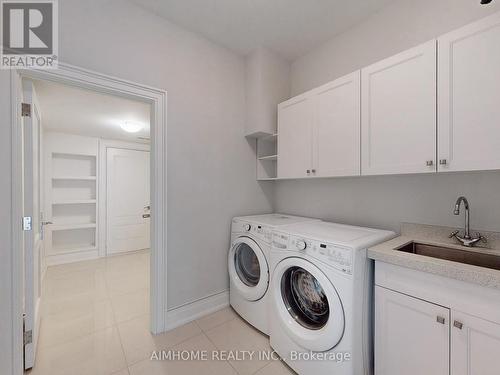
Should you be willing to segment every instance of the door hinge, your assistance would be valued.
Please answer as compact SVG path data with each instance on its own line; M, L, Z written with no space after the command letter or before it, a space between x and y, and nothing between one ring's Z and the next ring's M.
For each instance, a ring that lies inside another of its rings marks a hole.
M32 330L28 330L30 331L25 331L23 335L23 345L25 346L32 343L33 341L33 334Z
M23 218L23 231L31 231L32 229L32 217L30 216L26 216L24 217Z
M27 103L21 103L21 116L24 117L31 117L31 104Z

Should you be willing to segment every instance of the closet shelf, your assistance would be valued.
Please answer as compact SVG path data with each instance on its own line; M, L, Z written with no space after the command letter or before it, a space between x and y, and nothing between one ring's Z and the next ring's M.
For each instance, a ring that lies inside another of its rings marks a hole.
M277 155L266 155L268 156L264 156L258 157L258 160L265 161L276 161L277 159Z
M72 230L77 229L96 228L96 223L85 223L83 224L56 224L50 225L50 229L53 231Z
M96 176L55 176L51 178L53 179L51 180L96 180Z
M72 253L89 251L93 251L97 250L97 246L86 246L74 247L76 246L71 247L55 246L57 247L53 247L54 252L60 254Z
M80 204L94 204L96 203L96 199L90 199L88 200L75 200L59 201L55 201L51 204L56 205L61 205Z
M278 136L278 135L276 132L275 134L267 135L260 138L258 139L261 141L276 141Z

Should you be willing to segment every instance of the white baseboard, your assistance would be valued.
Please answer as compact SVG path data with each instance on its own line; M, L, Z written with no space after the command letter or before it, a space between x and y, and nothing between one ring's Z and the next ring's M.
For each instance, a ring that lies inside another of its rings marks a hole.
M98 250L93 250L91 251L79 252L64 254L56 255L52 255L46 256L46 266L50 266L69 263L87 260L90 260L99 258Z
M166 323L167 331L217 311L229 306L229 291L227 290L222 292L203 298L170 310L167 312Z

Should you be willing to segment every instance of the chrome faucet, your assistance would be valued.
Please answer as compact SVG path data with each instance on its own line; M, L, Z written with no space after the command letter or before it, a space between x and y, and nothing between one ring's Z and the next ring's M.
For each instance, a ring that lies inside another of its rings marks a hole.
M470 236L470 210L468 201L463 195L457 199L453 212L455 216L460 214L460 207L463 202L465 210L465 222L464 235L462 236L459 235L460 230L456 230L451 233L449 237L451 238L455 237L462 245L468 247L472 247L476 245L480 241L486 243L488 240L479 233L476 233L475 237Z

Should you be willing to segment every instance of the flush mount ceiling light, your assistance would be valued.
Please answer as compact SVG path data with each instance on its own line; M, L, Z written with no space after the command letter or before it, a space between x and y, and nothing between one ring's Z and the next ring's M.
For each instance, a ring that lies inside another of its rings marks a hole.
M144 125L140 124L141 123L126 121L120 125L123 130L130 133L134 133L138 132L144 128Z

